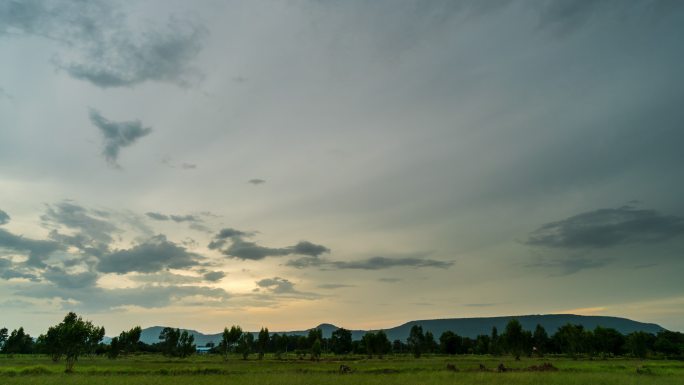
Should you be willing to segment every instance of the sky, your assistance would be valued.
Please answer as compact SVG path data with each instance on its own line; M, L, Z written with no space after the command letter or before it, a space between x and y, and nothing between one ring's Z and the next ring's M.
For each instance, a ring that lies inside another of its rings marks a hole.
M684 44L684 2L663 0L594 0L464 1L430 0L151 1L7 0L0 6L0 327L24 327L35 336L73 310L115 335L134 326L176 326L214 333L236 323L248 330L301 330L326 322L352 329L387 328L415 319L559 313L621 316L684 331L684 150Z

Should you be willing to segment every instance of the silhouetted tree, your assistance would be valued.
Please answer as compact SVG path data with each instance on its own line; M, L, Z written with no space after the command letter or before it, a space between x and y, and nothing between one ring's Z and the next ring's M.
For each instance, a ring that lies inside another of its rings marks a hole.
M621 354L625 343L625 337L615 329L598 326L596 327L591 335L591 340L590 344L592 350L599 353L604 356L610 355L611 356L616 356Z
M347 354L351 352L352 346L352 335L350 331L343 328L339 328L332 333L331 340L331 349L333 353L338 354Z
M521 355L524 353L525 345L525 335L523 331L522 326L517 319L511 319L507 324L505 331L502 337L506 350L515 357L516 360L519 360Z
M584 351L585 347L585 335L583 325L574 325L569 323L559 328L552 338L553 343L557 346L559 351L572 357L576 358L578 354Z
M0 352L1 352L8 337L8 329L3 327L3 328L0 329Z
M34 343L32 339L29 334L25 333L23 326L18 329L13 330L7 338L2 348L2 353L11 354L29 354L33 352L33 347Z
M463 338L451 331L446 331L442 333L439 339L440 341L440 351L444 354L454 355L460 353L464 353L463 348Z
M259 333L258 335L257 344L258 356L259 360L263 359L263 357L267 349L269 340L269 332L267 328L262 328Z
M79 356L92 353L103 338L105 333L104 327L96 327L89 321L84 321L74 313L70 312L65 317L63 321L59 324L50 328L43 341L47 350L53 355L53 361L57 357L65 356L66 362L66 372L72 372L75 364Z
M549 339L548 335L546 331L542 325L537 324L535 330L533 334L533 346L536 351L536 353L542 356L548 351Z
M628 350L630 354L641 359L646 357L649 349L655 341L655 336L651 334L642 331L639 331L628 334L626 340L626 345Z
M408 348L416 358L419 358L422 354L425 348L425 336L423 332L422 326L418 325L413 325L410 331L409 336L407 340L407 344Z
M237 345L237 351L243 356L243 360L247 360L248 357L252 350L254 342L254 338L253 334L248 332L244 332L238 340Z
M236 344L243 333L240 326L233 325L229 330L226 326L223 332L221 341L219 345L219 350L223 356L224 360L228 360L228 356L234 345Z

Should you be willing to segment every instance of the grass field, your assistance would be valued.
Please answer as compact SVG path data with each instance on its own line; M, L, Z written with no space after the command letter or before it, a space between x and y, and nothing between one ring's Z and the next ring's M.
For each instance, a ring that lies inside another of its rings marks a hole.
M157 355L140 355L113 360L97 357L85 357L80 359L73 374L64 374L64 363L53 363L47 356L0 356L0 384L162 384L166 385L183 384L197 385L212 384L253 384L257 385L296 384L335 384L352 385L375 384L409 384L416 385L449 384L537 384L541 385L602 384L639 384L684 385L684 362L659 360L643 361L624 359L598 360L574 360L563 358L526 358L516 362L510 357L468 356L434 356L417 359L407 356L392 356L381 359L366 359L362 357L346 357L343 361L336 357L326 357L320 361L298 360L294 357L278 360L267 356L262 362L252 359L245 362L233 356L227 363L217 356L196 356L186 360L172 359ZM558 371L528 371L529 366L540 365L549 361ZM339 374L340 364L348 365L354 371L349 374ZM501 373L496 370L500 362L512 370ZM454 364L459 371L447 370L447 364ZM480 370L480 364L484 365L487 371Z

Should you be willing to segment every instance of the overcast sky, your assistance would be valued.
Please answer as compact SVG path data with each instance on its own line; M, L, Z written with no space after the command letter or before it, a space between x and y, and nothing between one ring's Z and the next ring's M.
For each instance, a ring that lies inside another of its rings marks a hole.
M71 309L106 327L108 336L133 326L169 325L216 333L227 325L276 330L309 328L326 321L349 328L382 328L416 319L570 312L622 316L684 331L684 107L684 2L663 0L397 1L142 1L0 1L0 326L24 327L37 336Z

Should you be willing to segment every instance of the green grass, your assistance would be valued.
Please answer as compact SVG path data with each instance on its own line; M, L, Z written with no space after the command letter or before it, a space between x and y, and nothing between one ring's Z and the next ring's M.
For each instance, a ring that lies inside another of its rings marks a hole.
M157 355L140 355L111 360L99 357L86 357L79 360L73 374L64 374L64 363L53 363L47 356L0 356L0 384L161 384L167 385L182 384L196 385L211 384L257 385L304 384L338 385L407 384L417 385L504 384L575 385L583 384L602 385L629 385L633 384L684 385L684 362L663 360L645 361L626 359L596 360L574 360L556 357L531 358L515 361L509 357L471 356L433 356L417 359L407 356L392 356L381 359L366 359L362 357L326 357L318 362L288 357L280 361L268 356L261 362L254 359L246 361L233 357L227 362L216 356L196 356L186 360L172 359ZM549 361L560 370L552 372L530 372L526 368ZM339 364L346 364L354 370L352 374L338 374ZM514 371L500 373L495 370L500 362ZM454 372L446 370L447 363L456 365L459 371ZM479 371L480 364L491 370L486 372Z

